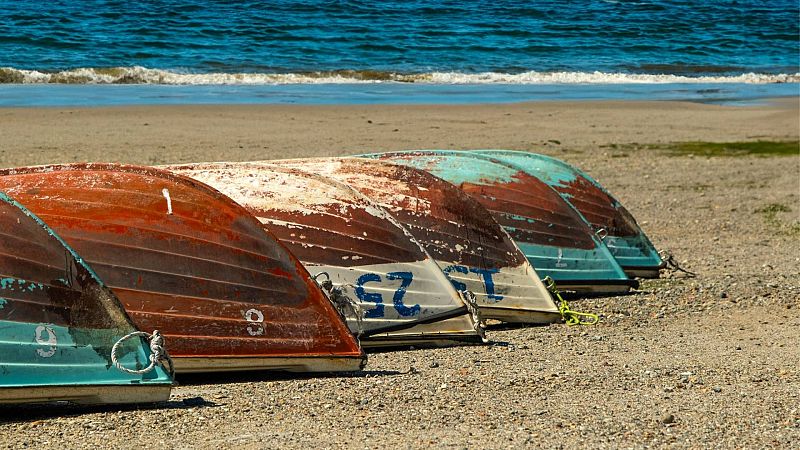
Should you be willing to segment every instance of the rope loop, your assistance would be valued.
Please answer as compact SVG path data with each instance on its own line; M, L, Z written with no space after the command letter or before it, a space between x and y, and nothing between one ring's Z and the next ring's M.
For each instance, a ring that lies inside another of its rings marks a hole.
M168 370L170 376L174 376L174 368L173 361L164 347L164 338L158 330L154 330L152 335L141 331L136 331L128 334L119 339L114 345L111 350L111 356L112 362L117 369L123 372L136 375L143 375L155 369L156 365L160 365ZM148 342L151 353L149 356L149 365L141 369L129 369L123 366L119 360L117 354L124 341L135 337L140 337L145 338Z
M363 326L363 313L361 305L346 294L345 286L334 286L329 274L326 272L319 272L311 277L325 293L329 300L335 307L340 315L345 319L349 316L354 317L357 323L356 340L360 339L364 331ZM320 283L318 278L324 276L326 279Z
M661 250L658 254L668 270L677 271L685 273L689 278L694 278L698 275L696 273L689 271L681 267L675 259L673 254L666 250Z
M547 276L542 280L545 284L547 289L558 299L559 303L558 308L563 319L568 326L581 325L594 325L599 323L599 317L597 314L575 311L571 309L569 304L561 295L554 280L549 276Z
M485 329L486 327L483 319L480 314L480 311L475 294L471 291L466 289L457 291L462 299L468 311L472 317L474 324L474 328L484 343L488 342L485 336Z

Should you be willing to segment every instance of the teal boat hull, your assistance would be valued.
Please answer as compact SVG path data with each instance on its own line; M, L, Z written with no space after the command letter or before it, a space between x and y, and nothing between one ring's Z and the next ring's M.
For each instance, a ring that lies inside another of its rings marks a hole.
M465 190L487 208L520 248L540 276L550 276L563 289L584 293L617 293L626 292L638 283L628 277L610 253L608 248L600 242L584 219L550 187L516 167L488 157L475 157L455 151L414 151L364 155L425 170Z
M507 150L481 150L464 153L475 153L497 159L522 168L529 174L538 178L553 188L568 202L576 208L593 227L607 231L602 240L617 261L629 276L636 276L646 278L657 278L664 264L657 250L629 212L604 188L594 179L579 169L555 158L533 153Z
M0 403L50 402L67 400L79 403L145 403L168 400L173 378L159 365L144 374L126 373L115 366L111 354L114 344L128 334L136 331L118 301L77 254L37 217L11 198L0 192ZM116 356L122 366L131 369L140 369L149 365L150 348L142 338L137 336L120 343Z

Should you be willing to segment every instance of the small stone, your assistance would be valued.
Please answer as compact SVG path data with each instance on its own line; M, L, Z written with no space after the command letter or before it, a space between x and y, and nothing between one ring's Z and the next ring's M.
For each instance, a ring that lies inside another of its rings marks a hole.
M720 393L722 390L722 388L717 386L713 387L712 390L716 393Z
M439 367L439 363L435 360L431 362L429 366L431 368L437 368Z
M723 292L720 292L720 298L724 299L728 297L728 295L725 291L721 291Z
M675 421L675 416L671 414L665 414L661 419L661 423L666 424L673 424Z

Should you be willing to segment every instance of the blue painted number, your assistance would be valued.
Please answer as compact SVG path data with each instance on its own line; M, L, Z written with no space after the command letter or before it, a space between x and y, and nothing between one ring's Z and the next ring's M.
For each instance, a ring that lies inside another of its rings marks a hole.
M365 291L364 284L371 282L382 282L381 277L377 274L371 273L367 273L360 276L356 282L355 295L363 302L371 302L376 304L375 308L370 310L365 313L365 318L379 318L385 316L385 308L382 295L378 293L370 293ZM392 300L394 307L401 316L406 317L418 315L421 309L419 303L410 307L405 305L403 300L407 290L413 280L413 274L410 272L391 272L386 274L386 280L400 280L402 285L394 292Z
M466 285L463 283L453 279L448 275L454 271L463 274L474 273L480 276L484 285L484 289L488 299L498 301L502 300L504 298L502 295L496 294L494 282L492 275L498 273L498 269L486 269L456 265L452 265L444 268L443 271L455 288L457 290L461 291L466 290Z
M392 272L387 274L387 279L394 280L401 279L401 285L395 292L393 296L393 303L395 308L401 316L407 317L418 315L421 309L419 303L411 307L407 307L403 302L403 298L406 292L407 287L410 285L413 279L413 274L410 272Z

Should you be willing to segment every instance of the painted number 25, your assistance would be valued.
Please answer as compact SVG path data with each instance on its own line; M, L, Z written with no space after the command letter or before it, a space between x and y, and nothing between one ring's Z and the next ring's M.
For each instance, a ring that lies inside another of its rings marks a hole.
M382 283L380 275L372 273L368 273L360 276L356 283L355 293L359 300L363 302L371 302L376 304L375 308L370 310L365 313L365 318L380 318L385 316L385 308L383 296L379 293L374 293L366 292L364 285L367 283ZM421 305L417 304L410 307L404 304L403 300L407 289L413 280L413 274L410 272L390 272L386 274L386 280L401 280L401 285L394 293L392 299L393 306L400 316L406 317L419 315Z

